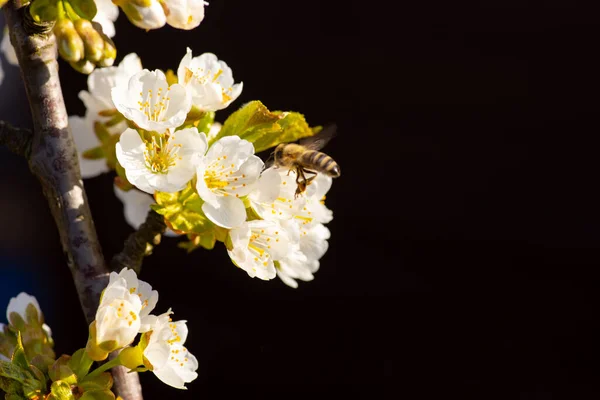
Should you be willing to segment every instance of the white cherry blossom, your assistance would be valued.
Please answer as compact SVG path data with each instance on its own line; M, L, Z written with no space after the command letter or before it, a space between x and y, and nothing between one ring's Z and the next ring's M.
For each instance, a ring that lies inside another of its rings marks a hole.
M113 283L118 281L121 279L125 279L127 287L130 293L138 296L141 302L141 311L138 313L141 319L140 323L141 325L140 332L145 332L150 330L155 321L155 316L150 315L150 313L156 306L158 299L158 292L152 289L152 286L146 282L138 279L135 271L125 268L118 273L112 271L109 278L109 286Z
M291 220L306 227L316 223L326 223L332 220L332 212L321 202L331 186L332 178L319 173L301 196L295 196L296 186L296 171L272 167L263 172L253 192L248 196L251 206L262 219L270 220L287 221Z
M141 298L136 293L132 293L129 288L125 277L118 276L116 273L111 273L110 282L102 294L100 304L96 313L95 323L96 327L96 344L106 351L112 351L128 345L132 342L140 331L141 325L140 313L142 312L143 304Z
M191 93L193 106L203 111L217 111L225 108L241 94L243 87L243 83L234 84L231 67L230 69L225 62L219 60L213 53L205 53L196 57L192 57L192 50L187 47L187 52L181 61L177 71L178 78L178 82L186 86Z
M198 360L183 346L187 338L188 332L186 321L177 321L173 322L170 317L171 310L157 317L154 325L151 331L147 346L144 350L143 355L148 363L150 368L159 379L165 383L176 388L185 389L185 384L190 382L197 378Z
M204 18L204 6L209 4L202 0L163 0L162 5L165 11L167 22L170 25L176 28L187 30L195 28L201 23Z
M82 178L92 178L110 170L107 165L105 159L99 159L91 160L82 157L83 152L101 145L95 134L94 129L94 121L88 116L84 117L76 116L69 116L69 124L77 150Z
M330 231L322 224L317 224L307 229L300 228L299 237L299 241L290 245L290 249L284 258L278 261L277 276L287 285L296 289L298 285L297 280L310 281L314 279L313 274L318 270L320 265L319 260L326 252L328 248L328 243L327 241L330 237Z
M118 6L117 6L110 0L95 0L97 12L93 19L94 22L98 22L102 27L103 33L110 38L115 37L115 29L114 22L117 20L119 12Z
M122 134L119 142L116 146L116 153L118 161L124 169L129 182L144 192L152 194L156 191L168 192L172 193L183 189L196 173L196 165L198 161L206 151L207 141L205 134L193 127L181 130L165 135L152 136L152 140L143 140L135 129L128 129Z
M289 249L289 240L287 232L275 221L257 220L245 222L240 226L231 230L229 234L233 248L228 252L233 262L240 268L247 272L250 277L257 277L264 280L268 280L272 279L276 276L276 272L274 262L284 258Z
M86 106L87 112L95 119L103 121L108 117L101 118L100 113L116 109L111 96L111 91L115 86L123 87L127 87L130 78L137 73L142 72L142 64L136 53L130 53L116 66L101 68L96 68L89 76L87 80L88 87L88 91L79 91L79 97ZM121 132L125 129L124 127Z
M159 70L150 71L146 69L130 77L128 84L117 84L112 90L112 99L117 109L128 119L132 121L143 129L163 133L168 130L173 130L183 124L191 107L191 98L186 88L178 84L169 85L164 73Z
M213 223L226 228L232 228L241 224L246 220L246 214L245 207L240 197L250 193L263 168L264 164L260 158L254 155L254 147L251 143L236 136L228 136L220 139L211 146L205 157L200 160L197 167L197 181L196 188L199 195L205 202L202 207L203 212Z

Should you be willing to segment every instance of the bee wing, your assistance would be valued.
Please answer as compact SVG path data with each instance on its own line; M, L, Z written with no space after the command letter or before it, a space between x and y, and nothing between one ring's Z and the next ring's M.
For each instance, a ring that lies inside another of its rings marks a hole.
M323 148L336 134L337 130L337 124L330 124L323 128L320 132L313 136L308 137L303 139L300 139L299 144L305 147L309 150L319 150Z

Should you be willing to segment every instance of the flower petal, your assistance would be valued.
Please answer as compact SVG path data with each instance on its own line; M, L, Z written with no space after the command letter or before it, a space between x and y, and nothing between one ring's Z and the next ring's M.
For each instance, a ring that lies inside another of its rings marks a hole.
M217 225L225 228L230 229L240 225L246 220L246 211L242 200L232 196L221 196L216 198L218 205L216 207L206 201L202 206L202 209L208 219Z

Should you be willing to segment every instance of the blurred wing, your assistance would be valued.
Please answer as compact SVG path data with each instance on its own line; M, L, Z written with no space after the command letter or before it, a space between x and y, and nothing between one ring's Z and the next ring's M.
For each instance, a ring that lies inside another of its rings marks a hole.
M275 151L271 152L268 158L264 163L264 168L265 170L273 166L274 164L274 152Z
M316 135L301 139L299 142L299 144L305 147L309 150L319 150L323 148L336 134L337 130L337 124L330 124L325 127L318 133Z

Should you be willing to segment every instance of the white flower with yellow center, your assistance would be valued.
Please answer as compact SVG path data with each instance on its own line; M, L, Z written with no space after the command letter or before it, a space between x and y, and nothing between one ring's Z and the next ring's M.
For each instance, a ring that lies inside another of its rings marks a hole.
M230 69L224 61L219 61L215 54L209 53L205 53L196 57L192 57L192 50L187 47L187 52L180 63L177 72L178 78L178 82L186 86L192 95L192 105L202 111L217 111L225 108L242 93L243 83L234 84L231 67Z
M188 332L186 321L177 321L173 322L169 316L172 312L170 311L157 317L156 321L150 333L148 343L143 352L146 366L162 381L167 384L176 388L185 389L185 384L190 382L197 378L198 360L183 346L187 338Z
M152 140L143 140L135 129L128 129L122 134L119 142L116 146L116 153L118 161L125 170L126 176L130 183L145 192L152 194L156 191L172 193L183 189L196 173L196 165L198 161L206 151L207 141L205 134L193 127L177 131L170 134L152 136Z
M262 220L247 221L239 227L232 229L229 234L233 248L228 252L233 262L239 267L247 272L250 277L257 277L264 280L272 279L276 276L276 272L274 262L284 258L289 248L289 239L287 233L277 222Z
M145 332L151 329L153 324L155 323L156 317L149 314L156 306L158 299L158 293L156 290L152 290L152 286L146 282L138 279L136 274L132 269L125 268L118 273L112 271L109 278L109 286L121 279L125 280L128 289L131 294L138 296L141 302L141 311L139 312L140 322L140 332Z
M143 129L163 133L168 130L173 130L183 124L191 107L191 97L184 86L176 84L169 86L165 74L159 70L152 71L144 70L130 77L128 84L118 84L111 90L111 97L118 111L129 120L133 122Z
M302 195L296 197L296 172L272 167L263 172L253 192L248 196L251 206L261 218L268 220L291 221L307 228L316 223L326 223L332 220L332 212L324 206L323 199L331 186L332 178L319 173ZM288 227L287 221L284 226Z
M250 193L263 168L264 164L260 158L254 155L254 147L251 143L236 136L228 136L220 139L211 146L205 157L198 162L197 171L197 181L196 188L199 195L204 201L202 209L206 216L214 223L225 228L232 228L241 224L246 220L246 211L241 197Z
M111 90L115 87L127 87L129 80L133 75L142 71L142 65L140 59L134 52L124 57L118 66L102 68L96 68L89 76L87 80L88 87L88 91L79 91L79 97L85 105L87 110L86 115L90 115L94 119L104 122L110 116L101 116L107 112L116 109L111 96ZM125 129L124 127L121 132Z
M137 294L130 291L125 278L111 274L110 282L106 289L103 291L100 304L96 313L95 323L96 329L95 340L95 344L107 352L113 351L128 345L133 341L140 330L141 324L140 313L142 312L143 304L141 299Z
M327 241L330 237L330 231L322 224L317 224L307 229L300 227L298 243L290 244L290 250L283 259L278 260L277 275L285 284L296 289L298 285L297 280L310 281L314 279L313 274L318 270L320 265L319 260L326 252L328 248L328 243Z
M197 27L201 23L204 18L204 6L209 4L202 0L162 0L162 5L165 11L167 23L172 26L179 29L190 30Z

